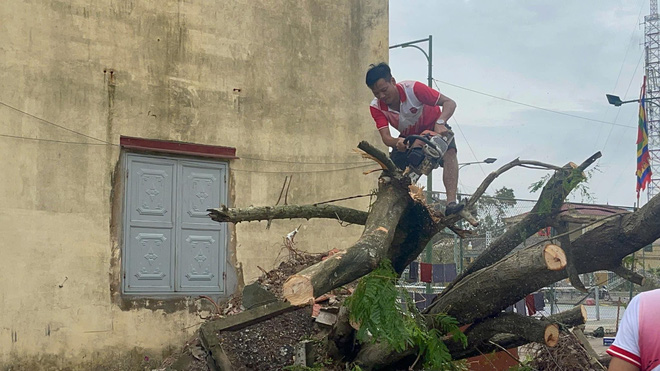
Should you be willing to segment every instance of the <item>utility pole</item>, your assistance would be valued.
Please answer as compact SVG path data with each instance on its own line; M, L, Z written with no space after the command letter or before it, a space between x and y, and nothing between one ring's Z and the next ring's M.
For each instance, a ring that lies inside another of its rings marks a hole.
M433 84L432 71L432 35L429 35L428 38L403 43L390 46L389 49L410 47L418 49L423 53L427 60L428 71L427 72L427 84L431 89ZM427 183L426 200L429 205L432 203L432 172L427 175ZM425 249L425 257L424 262L428 263L432 263L432 243L430 240ZM421 43L428 42L428 53L415 44ZM431 283L426 283L426 293L428 294L432 293Z
M647 81L646 90L646 100L656 99L660 98L660 18L658 14L658 9L657 0L650 0L650 14L646 16L644 25L645 31L645 73ZM651 181L648 186L647 201L660 192L660 106L655 104L646 104L646 113L648 129L648 147L650 158Z

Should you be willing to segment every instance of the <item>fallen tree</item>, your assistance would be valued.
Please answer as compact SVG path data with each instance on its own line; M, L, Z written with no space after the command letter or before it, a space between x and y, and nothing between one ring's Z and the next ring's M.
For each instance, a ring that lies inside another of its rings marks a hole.
M564 317L541 319L502 314L502 310L535 291L567 277L578 287L577 274L606 269L639 282L639 276L622 267L621 259L660 237L660 224L655 222L660 216L660 198L654 198L636 212L612 216L573 241L563 238L561 247L547 242L510 253L519 245L538 230L561 222L561 207L569 193L586 178L584 172L601 154L597 153L578 165L570 163L560 167L535 161L514 160L488 175L471 198L466 202L467 210L472 208L494 179L508 170L518 166L555 170L545 185L533 209L517 224L509 228L437 297L424 312L429 329L435 327L436 314L445 313L455 318L462 325L466 325L467 346L446 345L454 359L469 357L477 352L489 351L538 341L551 346L558 340L559 323L566 325L582 323L586 320L583 309L572 311ZM446 217L425 203L419 192L411 189L409 178L393 164L385 153L362 141L358 146L368 156L382 166L375 198L369 212L322 204L295 206L255 207L240 209L223 207L209 210L212 219L219 222L268 221L287 218L329 218L365 226L362 235L352 246L290 277L284 284L283 295L292 305L307 305L323 294L365 276L387 259L398 274L422 252L429 241L440 231L447 228L462 236L467 232L454 225L462 216L456 215ZM362 344L359 349L343 356L345 360L355 362L366 368L378 368L407 361L416 363L416 349L412 346L404 350L393 351L387 343ZM342 315L337 323L333 340L340 350L354 334L347 315Z

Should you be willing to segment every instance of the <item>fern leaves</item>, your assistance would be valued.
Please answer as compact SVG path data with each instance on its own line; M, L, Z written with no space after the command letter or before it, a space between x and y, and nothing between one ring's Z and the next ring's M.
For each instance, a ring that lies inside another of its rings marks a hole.
M422 317L417 310L414 304L410 302L407 293L399 291L395 284L398 276L392 267L390 262L386 260L381 263L380 267L361 279L353 295L346 300L345 304L349 309L351 321L360 325L356 337L360 342L384 342L397 352L401 352L411 347L416 347L428 366L432 368L451 368L451 356L443 340L450 334L453 340L462 342L463 346L467 346L467 338L460 330L457 322L454 318L444 314L436 315L435 321L440 329L428 329Z

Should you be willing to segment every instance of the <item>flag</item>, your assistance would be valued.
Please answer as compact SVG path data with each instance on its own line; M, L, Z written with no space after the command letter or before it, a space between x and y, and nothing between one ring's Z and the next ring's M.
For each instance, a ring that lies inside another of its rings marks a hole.
M645 75L640 95L640 102L638 126L637 149L637 171L636 169L637 183L636 188L638 202L640 191L645 190L646 186L650 183L652 174L650 166L650 157L648 149L648 133L646 112L645 108L646 104L645 98L646 88L646 77Z

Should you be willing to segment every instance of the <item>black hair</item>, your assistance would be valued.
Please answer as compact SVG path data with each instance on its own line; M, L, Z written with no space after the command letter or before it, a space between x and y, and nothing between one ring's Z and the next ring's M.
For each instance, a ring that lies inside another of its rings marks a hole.
M369 69L366 74L366 85L371 88L372 88L378 80L382 78L389 82L392 78L390 67L384 62L377 64L378 65L371 64Z

